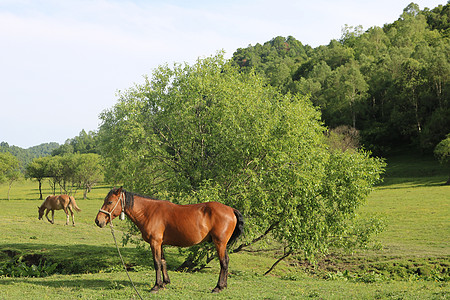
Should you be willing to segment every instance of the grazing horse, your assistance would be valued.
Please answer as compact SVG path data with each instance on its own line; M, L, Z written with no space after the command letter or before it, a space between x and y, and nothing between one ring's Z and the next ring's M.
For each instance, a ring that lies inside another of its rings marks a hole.
M96 216L95 223L102 228L116 217L125 213L137 226L141 231L143 239L150 244L152 252L156 274L156 281L151 291L156 292L170 282L162 246L169 245L183 247L191 246L206 241L212 241L216 249L221 267L218 284L211 292L219 292L227 286L228 265L229 261L226 247L235 241L243 233L244 221L243 216L238 210L217 202L213 202L185 205L178 205L167 201L157 200L125 191L121 188L117 189L112 189L105 198L103 205Z
M72 220L73 226L75 226L74 219L74 214L72 208L73 208L77 211L82 211L77 205L73 196L63 195L49 195L44 201L40 207L38 207L39 215L39 220L41 220L43 216L45 209L46 211L45 216L50 223L54 225L54 211L57 210L63 209L66 215L66 222L65 226L69 224L69 211L72 216ZM50 210L52 213L52 221L47 217Z

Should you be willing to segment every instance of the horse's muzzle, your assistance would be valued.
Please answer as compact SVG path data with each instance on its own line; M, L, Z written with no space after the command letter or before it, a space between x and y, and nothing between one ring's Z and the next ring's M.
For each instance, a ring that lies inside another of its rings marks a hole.
M96 225L100 227L101 228L103 228L105 226L105 222L100 222L97 218L95 221Z

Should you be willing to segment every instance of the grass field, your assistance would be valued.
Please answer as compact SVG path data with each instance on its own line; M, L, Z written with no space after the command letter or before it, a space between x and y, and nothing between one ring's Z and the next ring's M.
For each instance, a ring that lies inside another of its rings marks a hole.
M377 213L386 220L387 228L378 238L382 245L382 250L362 250L352 254L334 255L325 258L315 266L292 260L280 263L269 276L262 275L275 261L272 253L239 253L230 255L229 288L218 295L209 294L217 282L219 266L217 261L210 262L209 268L194 274L173 271L183 260L176 247L166 249L172 283L164 290L155 295L149 293L154 281L151 255L129 246L122 249L125 261L131 269L130 274L143 298L170 299L354 299L447 299L450 295L450 289L448 285L450 261L450 187L441 185L447 179L446 174L434 160L417 156L402 156L389 158L385 182L374 190L360 213ZM65 217L62 211L55 212L55 225L37 219L37 208L41 203L35 182L26 181L14 185L10 195L11 200L6 200L7 186L0 184L0 264L20 258L29 265L33 263L43 270L53 264L58 274L42 277L0 277L0 299L138 299L122 267L113 242L109 228L101 229L94 225L94 218L109 188L105 186L96 187L89 195L89 200L83 200L80 193L76 196L78 206L83 210L75 215L76 227L65 226ZM116 234L120 241L123 223L116 219L115 224ZM44 195L51 194L46 183Z

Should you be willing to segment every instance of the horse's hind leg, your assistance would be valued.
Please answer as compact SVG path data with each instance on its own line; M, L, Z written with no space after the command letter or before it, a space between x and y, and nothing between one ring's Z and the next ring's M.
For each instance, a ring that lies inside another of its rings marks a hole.
M216 249L218 254L220 265L221 268L218 282L216 286L212 291L213 293L217 293L227 287L228 266L229 262L229 258L226 249L227 243L225 242L215 242Z
M65 212L66 216L66 221L65 225L68 225L69 223L69 214L67 208L64 208L63 206L63 211Z
M72 209L69 205L68 207L68 211L69 210L72 217L72 223L74 227L75 225L74 218L74 214ZM67 215L68 220L67 223L69 220L69 216Z

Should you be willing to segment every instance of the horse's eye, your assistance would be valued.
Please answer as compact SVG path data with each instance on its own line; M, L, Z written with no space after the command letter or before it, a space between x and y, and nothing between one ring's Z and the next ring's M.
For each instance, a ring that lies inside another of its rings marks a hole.
M108 204L112 204L112 201L108 201Z

